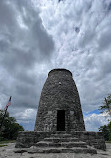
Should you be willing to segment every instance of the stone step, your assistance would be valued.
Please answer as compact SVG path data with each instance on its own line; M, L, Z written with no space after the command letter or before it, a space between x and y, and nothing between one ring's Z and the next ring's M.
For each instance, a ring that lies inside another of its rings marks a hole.
M77 138L57 138L52 137L48 138L44 138L44 141L55 142L53 143L62 142L78 142L80 140Z
M96 149L90 148L51 148L53 147L49 148L50 147L46 148L40 148L28 149L28 153L32 154L37 153L84 153L97 154L97 153Z
M72 138L72 135L70 134L51 134L51 137L60 138Z
M78 147L87 148L87 146L85 142L66 142L58 143L43 141L39 141L41 142L36 143L36 147L62 147L69 148Z
M67 132L65 131L55 131L57 132L53 132L53 134L67 134ZM69 132L68 133L69 135Z

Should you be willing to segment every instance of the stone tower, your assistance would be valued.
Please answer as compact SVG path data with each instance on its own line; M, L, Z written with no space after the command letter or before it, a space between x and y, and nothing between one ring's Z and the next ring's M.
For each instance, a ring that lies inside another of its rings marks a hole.
M18 136L15 147L20 149L16 150L16 152L26 152L26 151L30 153L89 153L96 154L97 152L95 148L104 150L106 149L105 140L104 140L102 132L96 132L86 131L85 128L82 111L81 108L80 100L76 85L72 77L72 73L69 71L65 69L54 69L49 72L48 77L43 87L40 99L35 126L35 130L33 131L21 131ZM29 148L25 150L19 148Z
M80 100L77 88L72 76L72 74L69 70L63 69L54 69L49 72L48 77L46 81L42 90L37 115L35 126L35 131L44 131L48 132L49 131L53 132L60 131L72 132L77 131L85 131L85 127L84 123L83 116L81 108Z

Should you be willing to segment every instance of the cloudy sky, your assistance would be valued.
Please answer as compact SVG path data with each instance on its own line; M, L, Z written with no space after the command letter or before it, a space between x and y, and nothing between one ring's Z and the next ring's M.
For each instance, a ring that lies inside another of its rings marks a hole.
M106 96L111 93L111 0L45 0L0 0L0 109L4 109L5 105L6 105L10 95L12 96L12 104L9 108L10 115L15 117L20 124L24 126L25 130L33 130L37 111L40 94L48 73L52 68L64 68L68 69L73 73L73 77L76 83L79 92L85 121L86 129L92 131L97 131L100 126L107 123L107 119L104 115L99 113L97 109L103 102Z

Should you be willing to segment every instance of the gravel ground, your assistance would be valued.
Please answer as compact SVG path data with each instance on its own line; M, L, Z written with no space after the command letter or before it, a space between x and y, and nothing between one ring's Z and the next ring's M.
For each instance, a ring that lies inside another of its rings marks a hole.
M67 153L51 154L31 154L25 153L27 152L20 154L22 153L14 153L15 147L14 148L15 144L16 143L8 143L7 145L9 146L0 147L0 158L111 158L111 145L110 143L106 143L107 148L106 151L98 150L97 151L98 154L90 155L92 154L83 154Z

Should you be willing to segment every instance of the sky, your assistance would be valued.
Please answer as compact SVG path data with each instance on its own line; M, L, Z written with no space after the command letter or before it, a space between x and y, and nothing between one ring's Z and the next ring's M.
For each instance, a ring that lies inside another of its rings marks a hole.
M91 131L98 131L99 127L108 123L106 115L99 112L98 109L103 103L106 96L111 93L111 20L111 0L46 0L0 0L0 109L3 109L7 103L10 96L12 96L12 103L8 110L11 116L15 117L18 123L20 123L27 130L33 130L35 122L41 91L50 70L57 68L65 68L71 71L79 92L83 114L85 122L86 130Z

